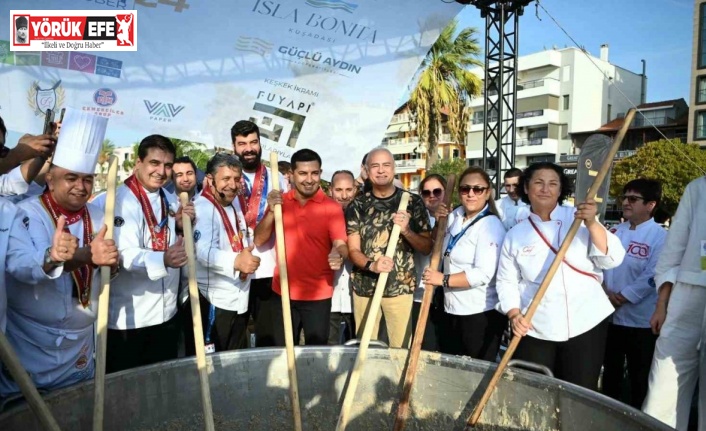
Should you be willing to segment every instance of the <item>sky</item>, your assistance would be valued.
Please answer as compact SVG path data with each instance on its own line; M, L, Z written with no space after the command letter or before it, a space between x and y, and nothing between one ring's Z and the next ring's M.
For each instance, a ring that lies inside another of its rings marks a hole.
M683 98L689 103L694 0L541 0L541 4L577 42L593 55L598 58L601 44L609 43L609 62L637 73L641 73L641 59L646 60L647 88L647 102ZM555 47L576 46L540 7L538 14L541 21L537 18L535 4L531 2L520 19L519 42L519 55L526 55ZM479 31L479 42L484 46L485 19L480 18L479 9L468 5L459 15L459 28L476 27Z
M648 80L647 93L647 102L683 98L689 102L694 0L540 0L543 6L580 45L584 46L593 56L598 56L601 44L609 43L609 61L614 64L637 73L641 73L641 59L646 59ZM548 49L575 45L540 7L537 19L535 4L531 2L520 19L520 35L519 46L520 56ZM467 5L459 15L459 28L474 27L478 28L478 42L483 48L485 20L480 17L479 9ZM142 139L145 133L110 127L106 137L122 145L129 145ZM16 142L20 135L9 133L8 143Z

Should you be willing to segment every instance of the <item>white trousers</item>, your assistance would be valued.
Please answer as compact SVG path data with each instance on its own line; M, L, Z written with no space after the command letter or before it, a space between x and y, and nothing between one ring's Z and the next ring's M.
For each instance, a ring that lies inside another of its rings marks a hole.
M643 405L643 411L679 431L687 431L690 409L696 384L699 379L704 383L699 386L699 431L706 431L706 343L699 349L704 333L704 318L706 307L706 287L677 282L673 287L668 306L666 319L657 340L649 377L649 389Z

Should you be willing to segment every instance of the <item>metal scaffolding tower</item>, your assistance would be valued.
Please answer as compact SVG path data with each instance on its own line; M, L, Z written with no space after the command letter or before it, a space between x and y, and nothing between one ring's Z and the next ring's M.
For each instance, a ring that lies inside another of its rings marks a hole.
M482 17L486 19L485 50L484 104L483 167L490 175L495 186L496 196L500 196L503 174L514 166L516 141L517 69L519 22L519 17L524 13L524 7L534 0L456 0L460 3L473 5L479 9Z

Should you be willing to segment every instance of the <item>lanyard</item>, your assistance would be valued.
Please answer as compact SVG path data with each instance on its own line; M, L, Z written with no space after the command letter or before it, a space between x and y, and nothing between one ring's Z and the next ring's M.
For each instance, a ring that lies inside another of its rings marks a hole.
M448 243L445 251L444 256L448 256L457 243L463 236L469 228L470 228L479 221L487 216L491 215L489 206L487 204L486 207L478 214L474 220L459 233L456 235L450 235L450 239Z
M206 336L205 343L210 345L211 341L211 334L213 326L215 322L215 306L211 304L209 306L209 314L208 323L206 331Z

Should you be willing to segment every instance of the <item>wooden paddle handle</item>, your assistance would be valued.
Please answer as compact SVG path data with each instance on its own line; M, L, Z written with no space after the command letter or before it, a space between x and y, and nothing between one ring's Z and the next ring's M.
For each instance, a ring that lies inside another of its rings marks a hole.
M275 205L273 209L275 218L275 230L278 266L279 269L284 331L288 370L290 383L290 395L292 407L294 427L295 431L302 431L302 426L295 356L290 301L284 232L282 209L282 205ZM272 175L273 189L280 191L278 163L277 152L270 152L270 167Z
M192 222L188 214L182 211L182 219L184 238L184 246L187 254L188 276L189 295L194 333L196 356L199 376L203 410L204 414L204 423L206 431L215 431L213 412L210 391L209 379L206 360L203 328L200 309L198 288L196 278L196 264ZM181 192L180 199L182 208L189 204L189 198L187 192Z
M94 398L93 431L102 431L103 427L105 396L104 398L107 352L107 331L109 308L111 268L103 265L100 270L101 274L101 284L102 288L99 296L97 322L97 329L96 362L94 384ZM117 181L118 158L113 154L109 161L109 166L107 174L107 180L104 223L107 228L105 236L106 241L113 239L114 221L114 215Z
M402 393L398 407L395 422L393 428L394 431L401 431L405 429L409 408L409 402L412 390L415 380L419 357L427 323L430 307L434 294L435 286L429 284L425 284L425 288L411 350L409 352L407 368L404 380ZM430 263L429 267L433 270L438 269L441 259L442 249L448 221L448 216L436 219L436 235ZM454 191L456 176L452 174L448 177L444 201L444 205L450 209L450 204Z
M361 372L365 361L372 334L380 307L382 298L389 275L389 273L380 273L376 285L373 297L368 312L354 367L350 375L336 429L338 431L344 431L349 420L350 412L354 399ZM385 255L393 260L401 231L400 225L394 224L386 250ZM409 193L403 192L401 200L397 212L406 211L410 197Z
M532 300L524 317L527 323L529 324L550 284L582 222L579 218L574 220L544 278ZM467 423L467 427L474 427L478 421L493 391L522 338L513 336L511 342L478 404L469 418ZM635 109L631 108L625 117L624 122L599 171L587 193L585 200L595 197L609 169L625 135L635 115Z
M25 398L44 428L49 431L60 431L59 426L48 407L38 392L27 372L23 367L19 359L16 355L4 333L0 330L0 361L6 367L17 384Z

